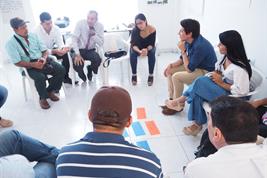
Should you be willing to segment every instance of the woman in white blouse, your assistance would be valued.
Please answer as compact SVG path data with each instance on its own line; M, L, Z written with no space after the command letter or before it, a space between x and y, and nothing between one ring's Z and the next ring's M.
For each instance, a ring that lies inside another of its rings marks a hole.
M186 100L190 105L188 115L188 119L194 123L190 126L184 127L183 132L187 135L191 135L195 136L202 130L202 125L206 123L207 119L206 114L202 106L203 102L207 102L211 101L220 96L225 95L233 94L234 95L245 96L249 91L249 80L252 74L251 66L247 57L241 36L237 31L231 30L223 32L219 36L220 42L218 46L220 53L224 55L223 59L216 68L216 71L209 73L205 76L200 77L195 80L183 94L183 95L175 100L167 100L166 103L167 107L179 111L183 110Z

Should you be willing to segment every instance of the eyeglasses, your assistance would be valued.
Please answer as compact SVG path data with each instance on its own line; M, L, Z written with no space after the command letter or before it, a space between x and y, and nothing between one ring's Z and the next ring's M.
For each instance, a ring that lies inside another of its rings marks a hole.
M180 29L179 31L179 35L181 33L183 33L186 31L184 29Z
M144 23L145 22L137 22L136 25L140 25Z

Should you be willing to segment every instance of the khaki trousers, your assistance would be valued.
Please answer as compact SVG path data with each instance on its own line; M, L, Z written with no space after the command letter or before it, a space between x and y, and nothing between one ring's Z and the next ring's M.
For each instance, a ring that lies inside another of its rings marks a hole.
M170 98L174 99L179 97L182 95L184 88L184 84L190 85L197 77L204 75L208 72L207 71L202 69L196 69L192 72L190 73L186 71L183 65L182 65L178 67L173 67L171 70L171 75L168 76L168 84L169 98Z

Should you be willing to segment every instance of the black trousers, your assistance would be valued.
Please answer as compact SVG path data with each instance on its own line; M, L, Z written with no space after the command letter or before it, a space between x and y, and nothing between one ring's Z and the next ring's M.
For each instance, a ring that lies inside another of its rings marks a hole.
M101 59L98 53L97 53L95 49L89 49L91 50L85 49L79 49L80 54L81 56L84 60L88 60L91 61L91 65L89 65L87 66L88 72L92 72L93 70L94 74L96 74L98 73L98 69L101 63ZM85 75L83 70L84 64L80 65L75 65L74 63L74 67L73 65L75 71L78 72L79 76L83 76ZM89 71L90 70L92 71Z
M66 72L64 78L66 78L64 79L69 78L69 73L70 65L68 55L67 53L62 56L56 55L53 56L56 56L57 59L62 59L62 64L64 67Z
M65 74L65 68L60 64L54 61L53 60L50 64L52 65L55 70L55 73L51 74L52 76L53 77L48 80L50 86L46 87L46 85L47 75L40 71L40 70L32 68L31 69L27 69L29 75L34 81L35 86L39 95L40 99L44 99L48 98L48 93L53 91L60 90Z

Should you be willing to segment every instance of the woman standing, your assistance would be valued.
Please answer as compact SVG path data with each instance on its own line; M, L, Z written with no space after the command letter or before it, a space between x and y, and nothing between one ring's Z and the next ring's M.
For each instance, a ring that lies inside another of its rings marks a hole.
M151 86L153 83L153 75L155 63L155 47L156 33L156 29L152 26L147 23L146 17L142 14L140 12L135 18L135 26L132 32L131 39L130 60L132 72L132 84L135 85L137 84L137 60L138 56L144 57L147 56L148 58L149 73L148 80L148 86Z

